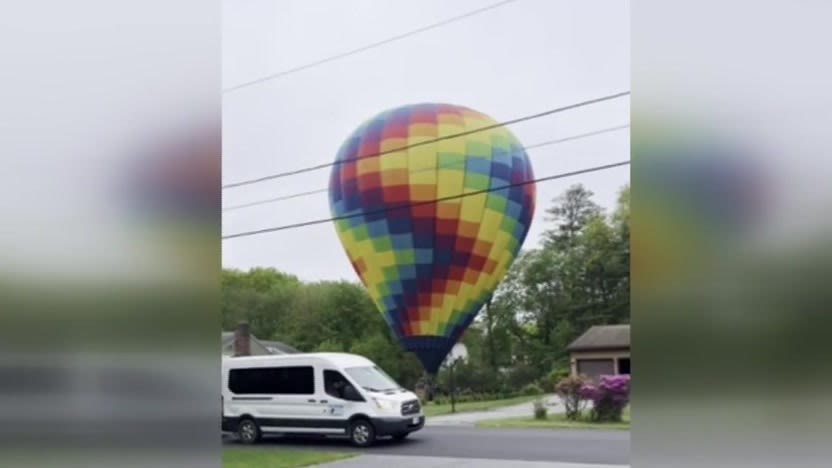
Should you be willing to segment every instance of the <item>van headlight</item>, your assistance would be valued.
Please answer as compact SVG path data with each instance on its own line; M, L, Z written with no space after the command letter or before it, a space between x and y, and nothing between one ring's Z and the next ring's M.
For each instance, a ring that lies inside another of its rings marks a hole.
M396 407L396 403L393 401L383 399L373 398L373 400L378 408L382 410L393 411Z

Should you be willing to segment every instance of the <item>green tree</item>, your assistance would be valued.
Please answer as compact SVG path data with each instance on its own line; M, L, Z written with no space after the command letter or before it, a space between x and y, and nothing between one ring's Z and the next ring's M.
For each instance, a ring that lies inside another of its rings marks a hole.
M547 220L555 223L555 227L545 231L544 236L545 245L553 245L560 248L568 247L572 245L580 232L589 220L598 216L602 213L601 209L592 199L593 193L580 184L575 184L568 189L560 196L553 200L553 206L545 211L549 216Z

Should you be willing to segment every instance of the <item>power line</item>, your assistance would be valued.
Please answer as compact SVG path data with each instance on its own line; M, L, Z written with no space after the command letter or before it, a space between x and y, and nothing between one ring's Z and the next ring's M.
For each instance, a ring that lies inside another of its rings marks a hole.
M345 52L331 56L290 69L275 73L264 77L239 84L229 88L224 89L222 93L229 93L247 87L294 73L366 51L378 47L439 27L474 16L481 13L515 2L516 0L505 0L479 9L475 10L435 23L376 42Z
M235 205L222 209L223 212L232 211L255 206L289 200L328 192L328 187L314 190L307 191L266 199ZM523 147L527 150L581 139L631 127L629 123L594 131L539 143ZM464 165L464 161L460 162L458 161L451 164L411 171L408 173L417 173L447 168L454 168L461 165Z
M394 153L412 148L440 142L482 132L489 130L547 116L601 102L629 95L631 91L625 91L553 109L507 121L433 139L415 143L392 149L365 155L347 160L338 160L296 170L284 172L248 180L222 185L223 189L233 188L304 173L318 170L346 163L351 163L362 160Z
M501 186L424 201L399 205L371 211L351 214L280 226L222 236L223 240L303 227L363 216L382 213L419 206L468 197L530 184L549 181L567 177L609 169L630 164L629 160L565 173L558 174Z

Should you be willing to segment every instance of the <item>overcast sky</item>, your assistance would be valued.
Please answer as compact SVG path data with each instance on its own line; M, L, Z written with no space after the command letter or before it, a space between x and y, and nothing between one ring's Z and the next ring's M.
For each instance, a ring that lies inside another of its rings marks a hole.
M359 123L384 109L417 102L445 102L470 107L503 121L630 89L629 2L614 0L519 0L460 21L357 54L224 94L223 103L223 184L332 161L340 144ZM225 88L312 62L498 2L485 0L397 2L377 0L227 0L223 1L223 79ZM245 269L256 266L275 267L306 280L337 279L357 280L330 222L319 225L223 241L223 266ZM624 130L528 151L537 177L541 177L629 159L629 131ZM511 126L513 133L527 145L629 123L629 96ZM327 194L323 193L223 213L223 235L330 217ZM604 171L538 184L538 207L525 247L536 245L545 226L544 209L571 184L581 182L595 193L597 203L612 209L619 189L629 181L629 165ZM326 187L330 169L224 190L224 207Z

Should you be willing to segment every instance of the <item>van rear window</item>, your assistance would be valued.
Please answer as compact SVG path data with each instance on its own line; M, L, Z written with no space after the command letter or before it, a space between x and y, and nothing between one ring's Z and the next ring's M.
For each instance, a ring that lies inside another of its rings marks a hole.
M291 367L246 368L230 369L228 387L231 392L238 395L249 394L273 394L306 395L315 393L314 382L314 372L312 366L297 366Z

